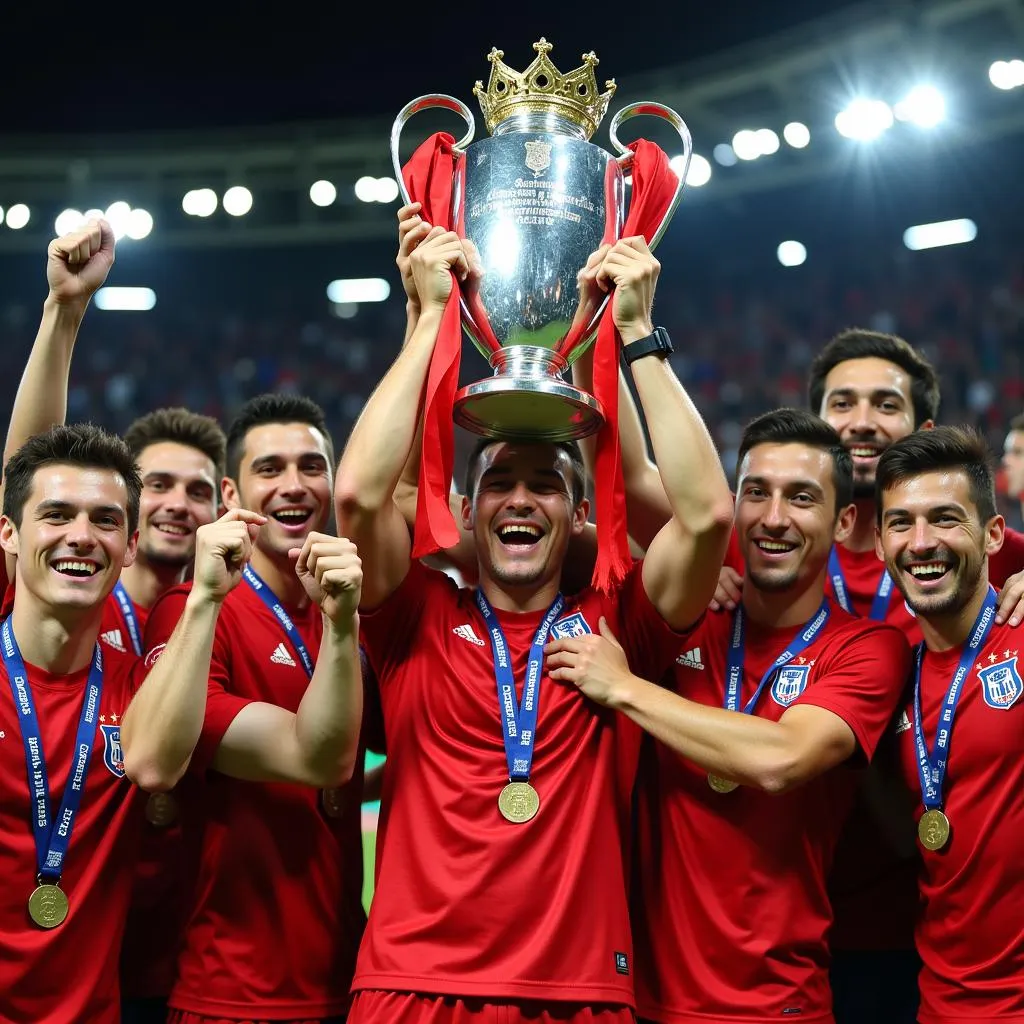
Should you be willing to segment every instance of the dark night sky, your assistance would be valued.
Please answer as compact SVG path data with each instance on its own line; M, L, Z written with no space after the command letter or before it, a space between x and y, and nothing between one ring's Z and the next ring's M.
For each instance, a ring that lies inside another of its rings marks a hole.
M404 102L425 91L450 91L468 100L473 81L487 75L486 54L493 44L503 49L509 63L522 69L532 58L531 43L542 34L556 45L552 56L563 71L576 65L583 50L594 49L602 61L598 78L615 77L628 95L629 74L679 64L792 27L815 17L858 5L845 0L687 0L597 5L584 2L464 3L416 29L406 1L227 5L213 1L204 8L187 5L138 5L122 14L116 5L65 4L69 19L49 5L13 4L5 14L5 73L0 105L0 134L129 131L259 124L393 114ZM433 12L447 10L442 2L428 5ZM630 19L643 6L644 19Z

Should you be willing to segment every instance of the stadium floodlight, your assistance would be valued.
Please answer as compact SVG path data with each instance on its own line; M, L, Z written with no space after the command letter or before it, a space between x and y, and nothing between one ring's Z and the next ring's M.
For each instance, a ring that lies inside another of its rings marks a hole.
M356 304L386 301L390 294L390 285L387 280L380 278L371 278L367 279L340 279L332 281L327 287L327 297L333 304Z
M380 203L387 204L393 202L398 198L399 192L399 187L396 181L390 177L384 177L376 179L376 201Z
M929 128L936 126L944 120L946 115L946 102L941 92L932 85L917 85L894 108L895 117L901 121L914 123L920 127Z
M691 187L701 187L708 183L712 175L712 168L710 162L700 154L693 153L686 173L685 184ZM683 173L684 165L684 159L682 155L677 155L670 160L670 166L678 177Z
M363 202L375 202L377 198L378 190L377 178L370 176L362 176L355 182L355 193L357 198Z
M713 148L713 157L718 164L725 167L731 167L736 165L737 161L737 156L731 145L727 143L720 143Z
M251 191L243 186L231 186L224 194L222 201L223 209L230 215L236 217L244 216L251 210L253 203L253 197Z
M903 238L906 248L913 251L971 242L977 237L977 226L971 219L959 219L912 226L905 231Z
M315 182L310 186L309 194L311 202L319 207L327 207L334 203L337 197L337 190L334 184L328 180L322 179Z
M794 148L801 149L806 147L810 141L810 132L807 126L800 122L790 122L783 128L783 136L788 145Z
M218 204L218 198L213 189L207 188L189 190L182 199L182 209L186 214L203 218L208 217L216 211Z
M25 227L28 223L30 219L30 208L25 204L21 203L17 203L8 208L6 218L6 222L8 227L14 230L19 230Z
M60 237L76 230L84 224L86 219L80 211L70 208L66 208L55 219L54 227L55 233Z
M807 251L805 246L797 240L788 240L780 243L777 249L777 257L781 265L785 267L793 267L802 265L806 261L807 255Z
M117 311L147 311L154 308L156 301L156 294L152 289L144 287L103 287L98 290L95 296L95 304L100 310Z
M780 142L778 134L770 129L764 128L756 131L755 135L759 148L760 154L764 156L769 156L777 153L780 147Z
M133 240L140 240L145 238L151 233L153 226L153 217L147 210L139 208L131 210L127 220L126 233L127 237Z
M131 205L124 201L116 201L108 206L104 215L114 233L116 239L121 240L127 233L128 224L131 213Z
M1024 85L1024 61L1017 59L1009 61L996 61L989 67L989 78L992 85L1001 90L1010 90Z
M90 208L83 213L82 216L84 221L103 219L105 215L103 210L96 208Z
M734 135L732 142L732 148L736 156L741 160L750 161L756 160L762 153L761 144L757 137L757 132L745 129L738 132Z
M859 141L871 141L877 138L893 125L893 111L884 101L859 98L852 101L845 110L836 115L835 124L837 131L845 137Z

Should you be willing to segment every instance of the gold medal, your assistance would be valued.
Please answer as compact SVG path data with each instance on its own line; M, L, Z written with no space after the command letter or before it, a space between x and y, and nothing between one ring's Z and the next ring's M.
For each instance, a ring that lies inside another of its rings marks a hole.
M321 803L325 816L336 819L342 817L344 812L345 806L342 790L336 787L328 787L321 790Z
M707 781L710 788L715 792L721 794L727 794L732 792L739 788L739 784L735 782L712 773L708 773Z
M540 804L539 795L529 782L509 782L502 790L499 796L498 805L500 812L505 819L513 823L524 823L530 820L537 814Z
M66 894L56 884L39 884L31 894L28 901L28 912L33 922L42 929L51 929L57 927L66 919L69 909L69 902Z
M178 814L177 801L171 793L150 793L146 804L145 813L147 821L155 827L161 829L169 827L177 820Z
M935 809L925 810L918 824L918 832L919 840L926 849L934 851L943 848L950 838L951 826L948 818L941 810Z

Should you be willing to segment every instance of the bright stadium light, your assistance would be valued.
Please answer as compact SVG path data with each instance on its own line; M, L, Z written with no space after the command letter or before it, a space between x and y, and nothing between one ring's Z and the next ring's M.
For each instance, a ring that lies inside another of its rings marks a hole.
M330 181L321 179L315 182L310 187L309 194L311 202L319 207L327 207L334 203L337 197L337 190L334 184Z
M249 189L243 186L232 186L224 193L222 204L225 212L232 216L238 217L243 216L251 210L253 203L253 196Z
M8 227L14 230L19 230L23 228L28 224L30 217L30 211L28 206L18 202L7 209L6 222Z
M714 147L713 156L716 162L720 165L726 167L731 167L736 165L737 161L737 156L731 145L727 143L720 143Z
M383 177L376 179L376 201L380 203L387 204L395 201L399 194L399 187L396 181L390 177Z
M801 149L806 147L810 141L810 132L807 126L799 122L791 122L786 125L783 130L783 136L788 145L794 148Z
M699 154L693 153L691 157L689 168L686 172L685 184L692 187L702 187L711 179L712 169L708 160ZM682 176L685 161L683 155L677 155L670 160L670 166L677 176Z
M893 126L893 114L891 108L884 101L859 98L852 101L845 110L836 115L835 122L836 129L845 137L859 141L872 141Z
M380 278L370 278L368 279L340 279L332 281L327 287L327 297L333 304L356 304L386 301L390 294L390 285L387 280Z
M139 208L131 211L127 220L126 231L128 238L135 240L145 239L151 232L153 227L153 216L144 209Z
M216 211L218 204L218 198L214 190L208 188L189 190L182 199L182 209L186 214L203 218L208 217Z
M378 191L377 179L371 176L361 176L355 184L355 193L357 198L363 202L376 202Z
M61 236L65 235L76 230L85 223L86 219L80 211L70 208L62 211L55 220L54 228L56 235Z
M778 135L771 129L764 128L756 131L755 135L761 155L768 156L777 153L780 147L780 141Z
M966 218L912 226L905 231L903 238L906 248L913 251L971 242L977 237L977 225L971 220Z
M734 135L732 142L732 148L738 158L747 161L756 160L762 153L761 146L756 133L751 130L741 130Z
M95 299L96 306L101 310L118 311L147 311L154 308L156 301L156 294L152 289L144 287L103 287L96 292Z
M944 120L946 115L946 100L938 89L930 85L919 85L910 91L894 108L895 117L901 121L914 123L920 127L929 128L936 126Z
M114 233L115 238L119 240L127 234L128 221L131 213L131 205L124 201L116 201L108 206L104 214Z
M1017 59L1009 61L996 61L989 67L989 78L992 85L1001 90L1010 90L1024 85L1024 61Z
M104 211L97 208L90 208L82 214L84 221L104 219Z
M777 257L781 265L785 267L793 267L802 265L806 261L807 255L807 251L805 246L798 241L792 240L788 240L780 243L777 249Z

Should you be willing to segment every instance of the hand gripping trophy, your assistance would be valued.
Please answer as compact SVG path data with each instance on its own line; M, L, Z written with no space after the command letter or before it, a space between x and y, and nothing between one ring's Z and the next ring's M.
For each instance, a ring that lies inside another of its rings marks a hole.
M600 430L606 416L600 399L568 383L560 376L591 344L609 297L595 288L582 294L576 281L591 252L622 237L626 214L624 174L634 172L629 234L645 234L652 249L666 229L680 197L691 154L690 132L677 113L659 104L645 101L624 107L612 118L609 133L617 158L588 141L599 126L617 86L610 80L600 93L594 71L598 61L594 53L584 54L581 67L562 75L548 56L553 46L543 39L533 45L537 58L521 74L504 63L502 50L492 49L487 89L478 81L474 87L491 137L473 144L474 116L458 98L439 94L424 95L403 107L391 132L391 155L406 203L422 197L408 191L416 172L399 164L401 129L414 113L438 106L460 113L468 126L464 138L448 146L443 173L451 172L450 210L428 212L427 218L438 224L443 220L476 248L483 274L460 289L461 320L473 341L495 370L494 376L461 389L454 397L454 420L483 436L529 438L548 441L578 439ZM648 113L665 119L679 132L683 148L683 173L673 176L663 152L645 142L661 161L644 175L648 183L661 174L660 194L647 204L646 223L637 207L641 174L638 148L621 145L617 131L627 119ZM429 194L436 196L436 163Z

